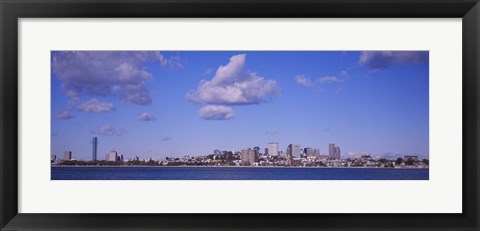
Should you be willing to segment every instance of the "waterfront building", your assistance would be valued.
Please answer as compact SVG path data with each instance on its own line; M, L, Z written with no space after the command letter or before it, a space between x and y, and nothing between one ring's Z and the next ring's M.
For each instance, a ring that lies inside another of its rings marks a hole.
M97 160L97 145L98 141L97 137L93 137L92 144L93 148L92 153L92 160L95 161Z
M292 155L295 157L301 157L302 150L301 149L300 145L296 144L294 144L292 148Z
M320 153L319 149L315 148L307 147L308 148L304 148L304 154L309 157L317 157L321 154Z
M287 146L286 153L286 157L292 157L292 152L293 146L294 145L290 144Z
M341 152L340 147L336 147L334 143L330 143L332 144L329 144L329 157L333 159L341 159Z
M335 158L335 145L336 144L332 143L330 144L329 145L329 157L334 158Z
M313 150L311 147L307 147L305 149L304 147L303 153L307 156L311 156L308 154L312 154Z
M116 161L117 159L118 154L114 149L109 153L107 154L105 159L107 160L105 161Z
M51 162L55 162L56 160L56 155L52 154L51 155Z
M71 160L72 158L72 152L70 151L64 151L64 160Z
M123 161L124 159L123 155L117 155L116 157L116 161Z
M289 166L293 166L294 162L293 164L293 158L290 156L288 156L287 159L287 165Z
M258 151L254 149L250 149L249 147L249 149L241 151L241 159L242 165L254 165L252 164L258 161Z
M314 149L310 147L308 147L304 148L304 152L303 150L304 155L308 157L309 156L315 156L314 153Z
M341 152L340 147L335 147L335 158L337 159L341 159Z
M293 158L292 161L292 165L295 166L301 166L302 160L301 158Z
M268 154L272 156L277 156L278 154L278 142L270 142L268 145Z

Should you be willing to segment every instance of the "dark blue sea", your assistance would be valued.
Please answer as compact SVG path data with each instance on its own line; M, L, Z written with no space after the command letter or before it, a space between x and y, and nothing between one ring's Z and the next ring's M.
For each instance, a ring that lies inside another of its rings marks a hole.
M373 168L273 168L251 167L51 167L51 179L54 180L429 180L429 169L407 169Z

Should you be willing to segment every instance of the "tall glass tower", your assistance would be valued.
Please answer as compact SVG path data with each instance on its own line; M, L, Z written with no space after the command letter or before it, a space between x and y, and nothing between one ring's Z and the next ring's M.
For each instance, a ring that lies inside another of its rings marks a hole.
M93 149L92 156L92 160L95 161L97 160L97 144L98 140L97 137L93 137L93 143L92 141Z
M330 145L329 143L329 157L334 158L336 158L335 151L335 144L331 143Z

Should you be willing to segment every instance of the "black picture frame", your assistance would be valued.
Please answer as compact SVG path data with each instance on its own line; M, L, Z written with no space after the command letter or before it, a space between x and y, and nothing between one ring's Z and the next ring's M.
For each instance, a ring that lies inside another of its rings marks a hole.
M1 187L0 204L0 230L479 230L480 177L478 148L479 138L479 120L480 12L479 0L256 0L141 0L98 1L88 0L0 0L1 32L0 81L1 137L0 170ZM463 98L463 143L462 214L456 214L30 214L18 213L18 82L18 18L70 18L89 18L200 17L237 17L241 18L256 17L260 18L271 17L322 17L347 18L358 17L381 18L462 18Z

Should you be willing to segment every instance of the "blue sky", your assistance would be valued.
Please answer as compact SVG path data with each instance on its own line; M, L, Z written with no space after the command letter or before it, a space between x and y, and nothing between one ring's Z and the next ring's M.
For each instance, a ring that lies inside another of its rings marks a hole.
M319 148L322 154L328 153L328 142L340 146L344 156L355 153L368 152L374 155L390 152L395 153L428 155L428 116L429 76L428 51L189 51L52 51L51 60L52 73L51 138L52 153L62 157L64 150L71 150L75 159L91 159L93 137L98 137L98 155L101 160L107 152L114 149L127 158L135 157L160 159L168 156L201 155L212 153L214 149L227 150L239 150L256 146L265 148L270 141L279 142L280 150L284 150L288 144L293 143L306 147Z

